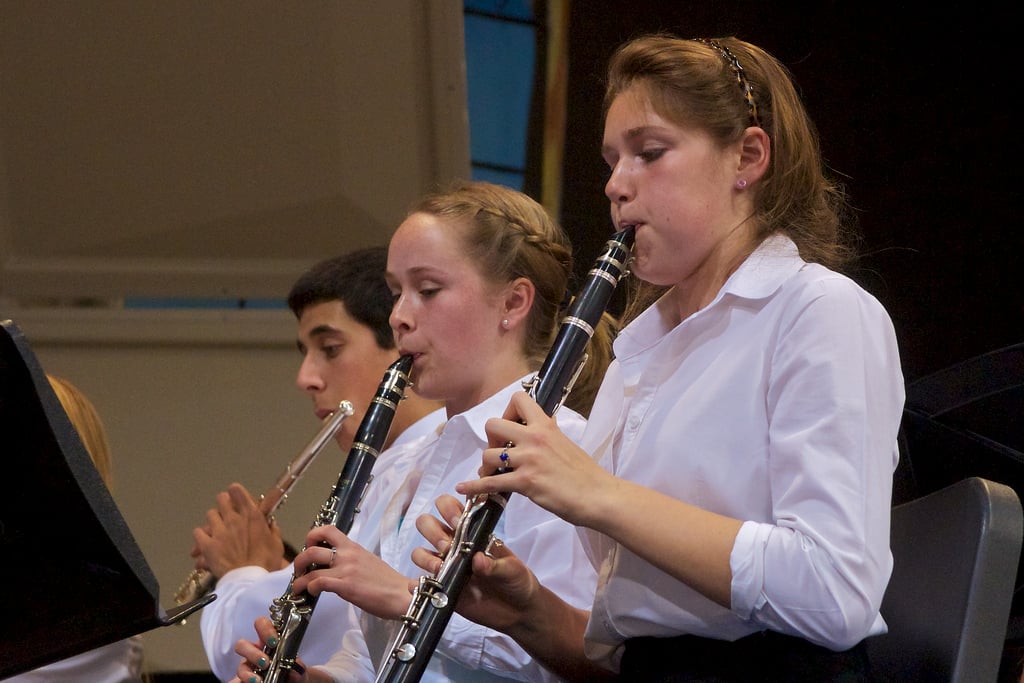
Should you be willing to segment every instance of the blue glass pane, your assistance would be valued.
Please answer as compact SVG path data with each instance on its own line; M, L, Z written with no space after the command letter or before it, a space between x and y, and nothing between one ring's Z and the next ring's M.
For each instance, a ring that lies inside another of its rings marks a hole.
M534 19L533 4L531 0L465 0L464 5L465 10L484 12L524 20L530 20Z
M502 167L524 170L526 159L526 135L531 96L535 47L533 26L467 15L465 21L468 105L469 109L471 156L473 160Z
M472 179L478 181L484 181L509 187L516 190L522 191L524 183L524 173L507 172L476 166L472 167Z

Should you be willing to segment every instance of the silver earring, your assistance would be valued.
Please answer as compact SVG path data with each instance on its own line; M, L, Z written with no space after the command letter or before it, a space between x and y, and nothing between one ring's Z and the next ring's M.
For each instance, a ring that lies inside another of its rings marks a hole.
M745 188L747 184L747 180L740 178L736 183L736 187L741 190Z
M507 319L503 319L501 324L504 328L508 328L509 324L509 320Z

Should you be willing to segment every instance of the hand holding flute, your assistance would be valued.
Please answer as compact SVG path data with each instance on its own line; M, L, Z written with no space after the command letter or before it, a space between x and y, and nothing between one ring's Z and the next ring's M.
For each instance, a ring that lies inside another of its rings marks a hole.
M271 572L287 566L283 541L278 526L273 521L269 524L257 501L244 486L238 483L233 483L216 497L216 507L208 510L206 527L194 529L195 546L190 554L196 559L197 569L205 570L218 578L234 568L245 566L259 566Z
M217 508L207 511L207 526L194 529L193 534L196 542L190 554L195 559L195 567L177 591L175 599L178 604L184 604L207 594L213 587L217 579L229 570L243 566L260 566L270 571L289 566L284 554L284 545L274 521L274 514L285 502L291 490L329 442L333 440L346 418L352 415L354 406L348 401L341 401L337 407L323 422L311 441L289 461L274 483L258 502L239 484L232 484L227 491L217 495Z

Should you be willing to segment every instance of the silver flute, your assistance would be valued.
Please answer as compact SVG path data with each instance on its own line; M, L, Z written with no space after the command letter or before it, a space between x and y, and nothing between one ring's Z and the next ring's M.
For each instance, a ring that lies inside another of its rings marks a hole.
M377 675L376 683L406 683L419 681L433 654L453 613L461 592L471 576L473 554L487 549L493 537L493 532L509 498L509 493L479 494L468 500L454 530L453 539L434 577L421 577L399 630ZM634 228L628 227L612 237L590 271L586 280L563 320L555 340L537 375L524 387L549 417L554 414L567 397L587 358L585 350L621 277L627 274L627 266L634 240Z
M345 419L353 414L353 406L348 400L340 402L335 411L323 419L321 428L313 438L289 463L270 489L260 497L259 507L269 524L273 522L274 515L287 499L288 494L326 445L336 434ZM216 578L207 569L193 569L185 581L178 589L174 597L176 603L183 606L208 594L216 582Z
M313 526L333 525L346 534L350 531L372 476L372 469L379 453L383 448L399 403L404 397L405 390L411 385L409 374L413 360L412 356L406 355L393 362L386 372L356 434L346 462L330 495L323 505ZM305 593L293 593L292 584L298 575L320 568L314 564L299 572L295 569L285 593L270 606L270 615L278 635L277 644L263 648L269 662L266 669L256 671L263 683L286 683L291 671L296 668L296 657L319 597Z

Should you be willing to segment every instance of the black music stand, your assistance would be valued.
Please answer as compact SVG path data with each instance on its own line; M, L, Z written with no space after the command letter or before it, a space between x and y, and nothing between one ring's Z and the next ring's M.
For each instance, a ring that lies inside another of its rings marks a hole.
M23 335L11 320L0 321L0 462L4 485L0 498L0 663L0 680L154 628L175 623L212 601L213 594L166 612L158 605L159 585Z

